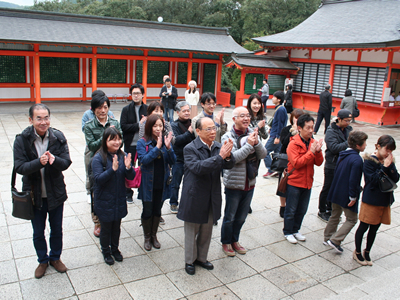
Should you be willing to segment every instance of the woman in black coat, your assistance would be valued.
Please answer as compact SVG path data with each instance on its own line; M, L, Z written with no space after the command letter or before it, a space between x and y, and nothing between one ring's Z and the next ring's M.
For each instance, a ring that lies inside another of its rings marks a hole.
M287 113L291 113L293 111L292 100L292 85L290 84L287 85L287 90L284 99L284 105L287 111Z
M135 172L131 165L131 154L126 155L121 149L122 145L122 136L118 129L114 127L110 127L105 130L103 135L102 146L99 151L94 157L92 163L92 169L94 180L94 209L99 219L101 224L100 243L105 262L110 265L114 264L114 260L111 255L118 261L122 261L123 258L118 248L120 235L121 219L127 215L127 205L125 195L125 179L133 180L135 176Z
M369 254L379 228L381 224L390 224L391 220L390 206L394 201L394 197L393 192L381 192L379 182L383 172L395 182L399 182L399 174L394 163L394 158L392 153L396 148L395 140L390 135L383 135L377 141L375 154L364 156L364 168L363 166L365 184L362 199L359 217L360 223L355 236L355 242L356 248L353 256L356 261L362 265L372 265L372 261ZM366 247L362 255L361 251L361 247L364 234L368 229L367 242Z

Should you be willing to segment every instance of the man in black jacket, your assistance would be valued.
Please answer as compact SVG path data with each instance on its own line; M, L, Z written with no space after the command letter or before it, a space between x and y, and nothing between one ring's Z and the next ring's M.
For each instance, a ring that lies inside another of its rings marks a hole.
M331 203L326 200L332 183L339 153L340 152L348 148L348 136L353 127L349 126L351 121L352 115L348 110L343 109L338 112L336 121L331 123L326 132L325 137L326 149L325 153L324 182L319 198L319 210L318 217L322 220L328 222L332 210Z
M29 110L29 121L32 126L27 127L21 134L17 135L14 144L14 166L17 173L23 175L23 190L26 191L32 190L34 197L34 217L31 221L33 229L33 242L37 254L39 265L35 271L35 277L40 278L44 275L49 263L59 272L64 273L67 269L60 259L62 251L62 227L64 203L67 198L66 188L62 171L67 170L71 163L68 146L64 134L60 131L50 127L50 110L45 104L35 104ZM47 215L50 223L50 253L48 254L45 236L45 231Z
M120 124L123 132L124 148L125 153L131 153L132 163L135 163L136 148L137 142L139 138L139 122L141 123L145 122L147 114L147 105L142 102L145 93L144 88L141 84L135 83L130 88L130 92L133 101L128 105L123 108L121 113L120 120ZM126 188L126 199L128 203L133 203L132 196L133 196L133 192L130 188Z
M166 121L173 122L174 110L177 100L178 96L178 92L176 88L171 84L171 80L170 78L166 78L165 80L165 84L162 88L159 95L162 99L162 103L164 107L164 120Z
M319 107L317 120L314 129L314 136L318 131L323 118L324 120L325 118L325 128L324 132L325 134L330 123L332 107L332 95L329 91L331 87L328 84L326 87L325 85L325 90L321 93L319 97L320 99L320 103Z
M171 190L170 205L170 209L172 213L178 213L178 197L180 185L183 177L184 167L184 161L183 150L185 146L195 139L194 131L191 125L191 121L190 117L191 107L189 103L185 101L181 101L176 105L176 109L178 116L177 120L171 123L171 125L175 138L175 142L173 146L174 151L177 159L175 163L172 168L172 176Z

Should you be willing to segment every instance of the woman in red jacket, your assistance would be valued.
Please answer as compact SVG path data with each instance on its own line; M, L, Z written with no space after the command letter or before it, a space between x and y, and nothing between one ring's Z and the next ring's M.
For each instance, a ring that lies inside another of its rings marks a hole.
M304 114L298 118L297 123L299 134L294 136L291 140L287 148L288 162L288 172L293 172L288 176L287 192L286 207L284 215L284 226L283 231L286 238L290 243L297 243L297 241L305 241L306 239L299 231L305 214L307 211L311 193L311 188L313 183L314 165L320 166L323 162L323 156L321 150L323 139L317 141L312 138L314 125L314 118L308 114Z

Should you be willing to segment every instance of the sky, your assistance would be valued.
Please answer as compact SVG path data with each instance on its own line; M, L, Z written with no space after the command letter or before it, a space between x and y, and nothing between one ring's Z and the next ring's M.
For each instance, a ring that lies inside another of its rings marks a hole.
M33 0L2 0L3 2L7 2L23 6L32 6L34 2Z

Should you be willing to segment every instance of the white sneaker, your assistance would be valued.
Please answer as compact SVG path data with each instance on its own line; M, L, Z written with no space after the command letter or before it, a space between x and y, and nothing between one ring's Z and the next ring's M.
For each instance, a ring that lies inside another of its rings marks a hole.
M293 236L299 241L306 241L306 237L302 235L302 234L298 232L299 233L294 233Z
M289 242L293 244L296 244L297 243L297 239L293 236L295 235L289 234L291 235L285 235L285 237L287 240Z
M91 204L91 195L90 194L86 195L88 196L87 200L88 204Z

